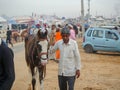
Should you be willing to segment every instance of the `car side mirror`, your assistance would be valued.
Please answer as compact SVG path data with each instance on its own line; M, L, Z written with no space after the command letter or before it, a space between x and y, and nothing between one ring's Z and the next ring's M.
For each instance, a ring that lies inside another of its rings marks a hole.
M112 39L117 40L118 40L118 37L115 37Z

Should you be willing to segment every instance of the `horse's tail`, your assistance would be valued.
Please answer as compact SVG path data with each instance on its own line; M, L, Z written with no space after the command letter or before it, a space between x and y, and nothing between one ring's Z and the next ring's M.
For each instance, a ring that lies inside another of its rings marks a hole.
M27 47L27 42L29 41L25 39L24 41L25 45L24 43L25 51L25 58L27 66L29 66L28 56Z
M29 66L28 55L27 56L27 51L25 49L25 58L27 66Z

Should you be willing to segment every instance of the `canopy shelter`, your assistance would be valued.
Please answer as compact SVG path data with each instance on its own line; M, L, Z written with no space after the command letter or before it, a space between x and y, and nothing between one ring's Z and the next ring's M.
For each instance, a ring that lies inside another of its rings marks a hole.
M5 22L7 22L7 20L1 17L0 18L0 23Z
M2 17L0 17L0 30L6 30L7 26L7 20Z
M8 24L17 24L16 20L12 19L10 19L9 21L8 19Z

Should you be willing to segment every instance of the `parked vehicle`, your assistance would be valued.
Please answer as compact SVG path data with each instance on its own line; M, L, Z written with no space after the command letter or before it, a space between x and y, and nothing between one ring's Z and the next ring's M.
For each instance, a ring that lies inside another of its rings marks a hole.
M117 23L116 25L112 25L100 26L100 28L110 29L113 30L117 30L119 33L120 35L120 27Z
M106 29L102 28L92 27L90 28L85 32L83 40L82 47L84 48L85 52L90 53L96 52L99 51L107 51L120 52L120 34L115 30Z

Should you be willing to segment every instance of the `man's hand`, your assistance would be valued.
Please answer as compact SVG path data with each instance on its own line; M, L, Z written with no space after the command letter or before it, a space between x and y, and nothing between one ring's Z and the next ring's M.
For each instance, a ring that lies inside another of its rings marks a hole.
M76 70L76 78L79 78L80 74L80 70Z

